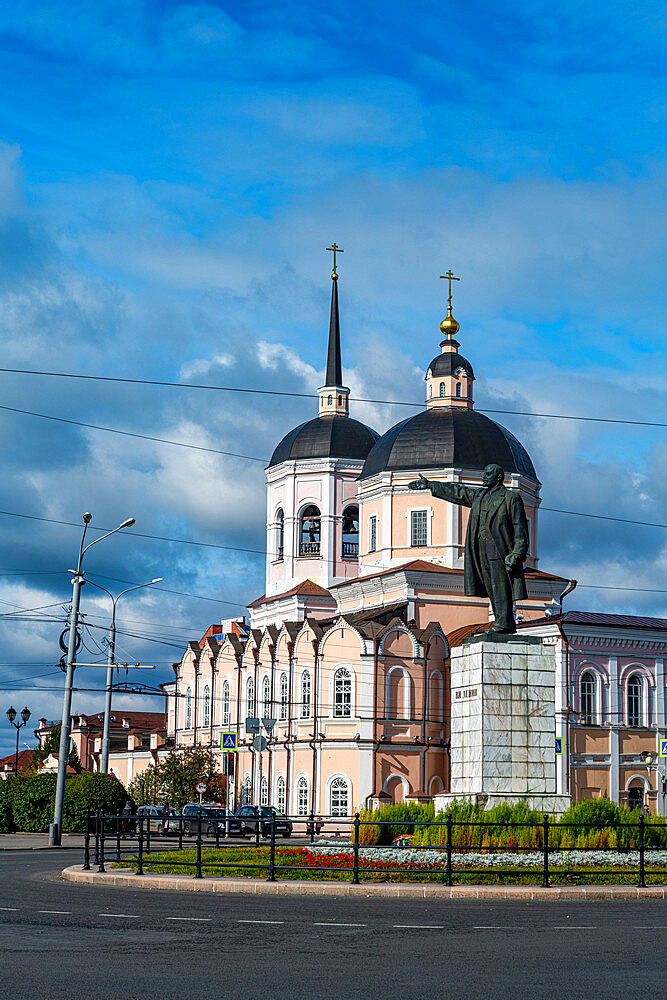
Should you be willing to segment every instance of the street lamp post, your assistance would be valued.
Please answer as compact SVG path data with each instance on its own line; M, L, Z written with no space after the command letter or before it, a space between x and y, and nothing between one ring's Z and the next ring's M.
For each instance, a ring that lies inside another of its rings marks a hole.
M131 587L114 597L109 590L90 580L86 581L106 593L112 600L112 615L108 641L108 652L103 733L102 747L100 765L100 773L108 773L108 768L110 737L110 720L112 695L113 673L115 660L116 612L117 604L120 598L133 591L153 585L162 581L162 578L156 578L143 584Z
M16 745L15 768L15 776L18 777L18 765L19 743L19 730L28 723L31 714L27 707L22 710L21 715L22 722L18 723L15 721L17 712L11 705L6 714L10 724L16 728Z
M659 786L658 791L662 800L662 808L658 815L665 815L665 797L667 793L667 772L660 771L659 762L659 755L650 751L643 751L640 755L642 762L646 765L649 776L651 768L654 767L659 781Z
M91 547L113 534L127 527L131 527L135 522L135 518L130 518L123 522L116 528L100 536L84 547L87 528L92 518L91 513L84 513L83 518L84 524L76 570L71 570L73 587L72 602L69 623L69 635L67 657L67 667L60 737L57 779L54 808L54 817L49 829L49 846L57 846L61 845L65 782L71 724L71 703L74 671L76 666L76 646L81 587L85 582L82 566L84 556Z

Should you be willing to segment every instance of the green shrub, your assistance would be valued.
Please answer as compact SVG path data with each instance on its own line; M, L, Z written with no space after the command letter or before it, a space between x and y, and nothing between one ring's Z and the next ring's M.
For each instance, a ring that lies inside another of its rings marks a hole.
M84 772L67 779L65 789L63 819L63 832L83 832L85 824L85 811L88 807L93 812L99 809L106 814L116 814L121 812L128 798L127 790L114 775Z
M53 806L56 784L56 776L51 774L28 773L19 777L14 791L12 807L13 813L13 822L16 829L28 832L47 832L53 817Z
M13 801L14 793L17 783L17 779L12 776L0 781L0 833L5 833L10 832L14 829L13 814Z

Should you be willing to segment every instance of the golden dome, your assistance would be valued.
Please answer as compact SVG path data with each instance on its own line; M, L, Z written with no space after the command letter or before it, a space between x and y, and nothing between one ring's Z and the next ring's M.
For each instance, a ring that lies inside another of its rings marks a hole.
M444 336L449 340L453 338L459 330L460 326L453 316L451 310L451 306L448 306L447 316L443 320L440 325L440 329Z

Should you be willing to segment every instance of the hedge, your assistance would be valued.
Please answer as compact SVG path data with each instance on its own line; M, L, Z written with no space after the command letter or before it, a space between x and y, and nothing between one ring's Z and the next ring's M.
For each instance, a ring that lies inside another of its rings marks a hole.
M4 832L13 829L29 832L47 832L53 817L56 783L56 774L28 773L0 783L1 786L11 785L10 790L0 789L0 829ZM121 811L128 797L125 787L113 775L84 772L67 778L65 788L63 818L63 832L79 832L83 830L86 806L93 811L100 809L108 813L117 813Z

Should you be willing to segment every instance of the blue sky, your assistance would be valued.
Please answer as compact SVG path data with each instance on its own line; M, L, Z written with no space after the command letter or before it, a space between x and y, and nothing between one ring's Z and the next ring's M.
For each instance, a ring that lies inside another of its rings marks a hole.
M29 3L0 11L0 302L4 366L310 392L321 382L328 312L330 240L343 246L340 293L346 378L355 396L422 401L424 368L437 351L445 288L437 276L449 267L462 276L454 297L463 351L476 366L478 406L666 421L664 347L665 283L665 10L663 4L490 3L289 3ZM140 531L254 549L263 548L264 478L261 464L87 431L0 410L3 451L0 509L74 521L90 508L97 524L110 525L133 513ZM1 404L267 458L281 435L314 412L311 401L55 380L0 373ZM542 478L544 505L667 523L665 431L507 416L499 419L523 439ZM155 680L165 680L183 642L263 591L263 560L250 554L119 537L95 549L87 571L102 583L165 576L164 587L232 602L227 605L153 592L127 601L126 614L138 631L173 644L160 646L127 636L127 651L159 662ZM665 531L543 513L541 520L541 565L592 586L574 592L569 607L665 615L667 594L595 590L602 585L665 589ZM0 607L47 606L62 618L77 530L0 515ZM0 681L6 701L50 718L60 714L60 694L61 674L27 680L56 661L57 622L0 622ZM382 432L411 411L390 405L356 404L354 414ZM83 608L104 624L105 605L88 591ZM100 698L80 693L74 708L95 710ZM0 749L8 750L12 736L0 725Z

